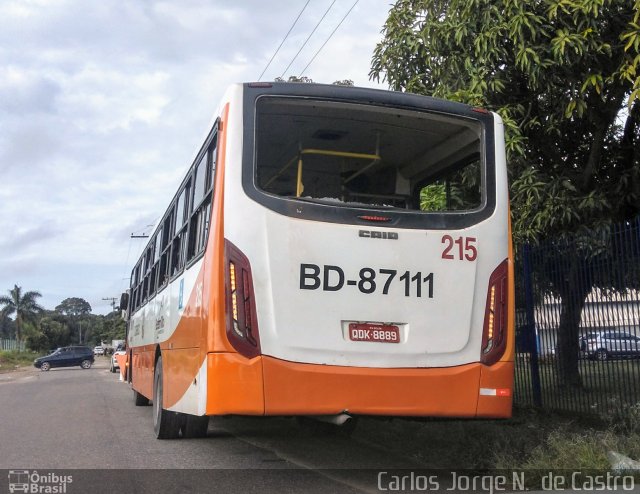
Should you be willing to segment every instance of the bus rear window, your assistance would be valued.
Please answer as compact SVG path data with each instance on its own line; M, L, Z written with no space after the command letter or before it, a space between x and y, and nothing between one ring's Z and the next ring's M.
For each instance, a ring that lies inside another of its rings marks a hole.
M471 119L432 112L425 112L361 104L280 97L263 97L258 99L256 118L256 157L255 182L259 190L270 195L307 201L360 208L385 208L428 212L471 211L480 209L485 201L481 124Z

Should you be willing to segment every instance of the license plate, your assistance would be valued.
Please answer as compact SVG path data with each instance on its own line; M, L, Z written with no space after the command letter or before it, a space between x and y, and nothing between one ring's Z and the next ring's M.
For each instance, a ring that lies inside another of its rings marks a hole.
M378 342L387 343L400 343L400 330L398 326L372 323L349 323L349 339L352 341Z

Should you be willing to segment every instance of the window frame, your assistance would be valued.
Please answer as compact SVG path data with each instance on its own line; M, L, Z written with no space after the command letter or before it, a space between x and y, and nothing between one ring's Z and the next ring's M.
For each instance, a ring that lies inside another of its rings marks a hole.
M445 230L466 228L477 224L493 215L498 199L496 175L496 149L493 113L484 111L480 112L468 105L405 93L376 91L362 88L347 88L313 85L274 85L270 87L254 87L244 84L243 116L244 120L243 143L242 186L246 195L268 209L286 216L321 222L355 225L371 225L360 218L364 212L380 214L390 218L388 225L396 228ZM485 189L483 207L479 211L445 212L430 212L411 210L364 208L347 205L337 208L327 204L300 201L296 198L287 198L267 193L258 187L256 177L257 105L260 99L273 97L281 99L294 98L307 100L311 104L323 102L353 104L384 109L408 110L413 112L438 114L471 121L479 125L481 133L480 148L482 159L482 176ZM509 200L501 195L499 201Z

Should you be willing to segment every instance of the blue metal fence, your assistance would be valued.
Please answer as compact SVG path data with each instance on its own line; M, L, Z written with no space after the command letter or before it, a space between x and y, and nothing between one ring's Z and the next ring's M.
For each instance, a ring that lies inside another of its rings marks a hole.
M588 239L584 235L547 242L536 246L526 245L519 248L516 263L516 365L515 404L537 406L549 409L606 415L640 403L640 218L602 230Z

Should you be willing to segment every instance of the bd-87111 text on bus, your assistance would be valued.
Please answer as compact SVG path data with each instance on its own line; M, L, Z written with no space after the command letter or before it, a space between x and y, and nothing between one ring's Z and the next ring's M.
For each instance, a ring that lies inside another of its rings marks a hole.
M311 84L249 83L229 87L202 145L133 270L130 289L122 301L129 321L127 374L138 406L154 402L154 429L158 438L205 436L209 415L308 415L343 423L345 418L363 415L454 417L510 417L514 357L512 257L503 128L500 117L485 110L411 94Z
M368 267L364 267L359 270L357 279L345 279L344 270L338 266L326 265L322 267L314 264L300 264L300 290L314 290L321 289L325 291L337 291L346 286L355 286L361 293L368 294L375 293L378 286L376 279L378 272L383 278L380 287L384 296L389 294L392 282L398 274L397 269L375 269ZM422 297L422 284L424 283L427 287L426 291L428 298L433 298L434 273L429 273L425 276L420 272L413 274L407 270L396 279L404 285L404 295L407 297L412 295Z

